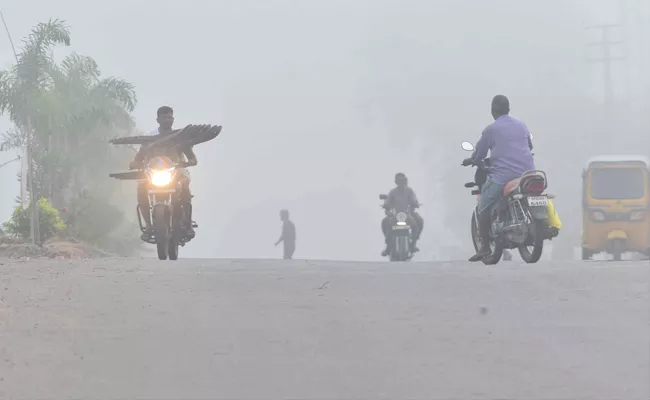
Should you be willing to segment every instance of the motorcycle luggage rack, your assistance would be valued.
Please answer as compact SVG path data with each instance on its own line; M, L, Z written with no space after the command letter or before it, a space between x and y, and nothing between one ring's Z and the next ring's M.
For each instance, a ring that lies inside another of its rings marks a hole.
M146 177L143 171L128 171L130 172L113 173L109 174L109 177L112 178L120 180L141 180L146 178Z
M214 125L196 125L190 124L183 128L172 131L170 135L144 135L125 137L113 138L108 142L115 145L130 145L159 146L168 147L178 145L183 145L194 146L211 140L217 137L222 132L222 126Z

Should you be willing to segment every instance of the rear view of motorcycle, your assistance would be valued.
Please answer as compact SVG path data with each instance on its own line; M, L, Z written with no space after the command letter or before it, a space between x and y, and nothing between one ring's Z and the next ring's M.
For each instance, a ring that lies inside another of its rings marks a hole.
M409 261L413 256L411 249L413 230L409 223L409 219L406 212L399 212L394 209L388 209L386 212L390 222L390 230L388 233L388 248L389 252L388 256L391 261ZM385 200L389 197L384 194L379 196L380 200Z
M558 235L559 230L548 224L550 197L543 192L547 189L547 179L544 171L534 170L525 172L521 177L510 182L505 186L503 196L491 212L490 241L491 255L482 261L487 265L493 265L499 262L505 250L512 249L517 249L525 263L536 263L541 258L545 240L551 240ZM478 163L472 163L477 168L473 182L464 185L468 188L477 188L472 190L472 195L480 196L481 190L487 179L490 167L490 160L488 158ZM471 233L474 247L477 252L481 245L481 237L479 233L477 204L474 210L471 220ZM462 142L462 148L466 151L474 151L474 146L468 142Z

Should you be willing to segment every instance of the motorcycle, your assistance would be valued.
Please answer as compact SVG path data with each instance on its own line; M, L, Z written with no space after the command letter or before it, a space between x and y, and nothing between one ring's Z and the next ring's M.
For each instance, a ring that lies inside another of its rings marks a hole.
M192 221L192 211L191 206L181 201L182 189L180 179L184 173L179 168L186 165L176 164L168 157L154 157L147 162L143 172L148 183L148 192L150 207L147 211L138 205L137 211L140 228L144 233L143 217L145 213L149 213L152 222L153 234L147 243L156 244L159 260L178 260L179 247L182 247L193 238L188 236L186 232L190 223L194 229L199 226Z
M406 261L411 260L414 254L411 250L412 238L412 228L409 224L408 214L405 212L399 212L393 208L385 210L391 222L391 228L388 234L388 243L389 257L390 261ZM389 197L382 193L379 198L384 201Z
M554 197L544 193L547 188L547 178L545 172L538 170L532 170L524 173L521 177L510 182L504 187L504 196L492 210L490 232L490 246L492 254L484 259L483 263L487 265L493 265L499 262L505 250L517 249L523 260L527 263L537 263L542 255L545 240L551 240L558 235L559 231L547 225L549 200ZM481 190L487 179L490 167L490 158L486 159L478 163L469 164L477 167L473 181L465 184L465 188L472 188L472 195L480 196ZM478 224L478 203L473 212L471 220L471 234L474 247L477 253L482 244ZM462 148L466 151L474 151L474 145L469 142L462 142Z
M116 145L139 145L143 146L145 157L144 167L135 171L112 173L108 177L120 180L127 180L146 181L150 206L148 210L143 210L139 205L136 209L140 228L144 233L143 217L147 212L151 218L153 234L147 242L156 245L159 260L178 260L179 248L193 239L194 235L188 236L188 227L198 228L197 224L192 221L192 206L182 199L183 194L181 180L184 174L185 163L174 163L170 158L162 156L155 156L152 149L170 148L176 146L187 146L191 147L215 139L221 132L223 127L214 125L188 125L184 128L176 130L167 135L151 135L123 137L111 139L110 143Z

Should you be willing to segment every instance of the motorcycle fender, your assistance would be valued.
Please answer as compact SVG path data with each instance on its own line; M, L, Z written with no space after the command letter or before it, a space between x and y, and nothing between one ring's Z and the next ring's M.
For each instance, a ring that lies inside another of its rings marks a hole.
M546 220L548 217L548 208L545 206L539 206L535 207L529 207L529 210L534 220Z
M410 227L393 227L392 230L391 235L395 237L404 236L410 236L411 232Z

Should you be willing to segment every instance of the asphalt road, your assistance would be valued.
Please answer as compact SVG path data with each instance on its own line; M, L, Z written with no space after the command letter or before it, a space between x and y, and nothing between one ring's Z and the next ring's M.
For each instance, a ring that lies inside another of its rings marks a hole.
M185 260L177 262L129 259L88 261L0 261L0 399L367 399L581 399L650 399L650 311L648 262L541 264L534 266L508 262L495 267L462 263L403 264L284 261Z

